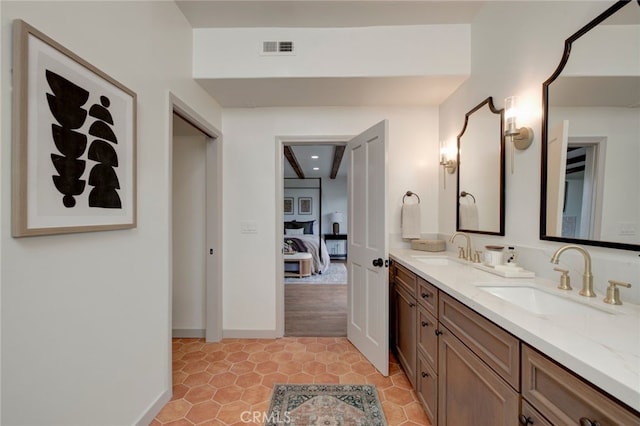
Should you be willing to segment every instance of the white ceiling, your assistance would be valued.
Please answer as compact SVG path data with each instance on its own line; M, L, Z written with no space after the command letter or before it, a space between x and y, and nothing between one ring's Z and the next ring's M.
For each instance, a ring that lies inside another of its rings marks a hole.
M376 1L358 0L352 1L330 0L299 0L285 1L267 0L257 1L235 0L231 1L211 0L183 1L176 0L177 5L194 28L223 27L355 27L391 25L447 24L470 23L485 1L435 1L429 0L407 1Z
M300 166L304 173L306 178L328 178L332 168L335 145L327 144L318 145L314 144L307 144L295 145L290 146ZM284 161L284 178L294 178L298 177L286 159ZM339 169L338 174L339 177L346 177L346 155L345 155ZM319 159L311 159L312 155L317 155ZM313 170L314 167L319 167L317 171Z
M196 1L175 1L193 28L220 27L359 27L368 26L470 23L484 2L480 1L342 1L338 0L250 1L239 0L229 1L208 0ZM275 78L253 79L207 79L198 81L223 107L318 106L392 106L439 105L463 83L464 77L404 76L379 78Z

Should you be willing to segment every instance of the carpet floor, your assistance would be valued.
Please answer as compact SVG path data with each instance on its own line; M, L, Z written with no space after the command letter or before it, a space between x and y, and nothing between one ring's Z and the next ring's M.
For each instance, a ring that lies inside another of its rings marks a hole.
M326 271L321 274L317 274L306 277L285 277L285 284L347 284L347 269L345 263L337 263L331 262Z

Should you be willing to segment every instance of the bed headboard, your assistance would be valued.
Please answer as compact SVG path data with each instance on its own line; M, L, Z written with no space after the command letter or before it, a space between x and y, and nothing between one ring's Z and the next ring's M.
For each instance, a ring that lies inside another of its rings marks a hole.
M290 178L284 178L284 229L293 229L302 228L305 235L322 235L321 223L322 211L322 183L321 178L308 178L304 179Z

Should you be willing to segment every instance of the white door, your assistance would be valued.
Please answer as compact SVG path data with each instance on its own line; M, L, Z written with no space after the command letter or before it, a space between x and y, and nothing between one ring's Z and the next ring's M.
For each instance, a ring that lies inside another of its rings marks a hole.
M377 124L349 141L347 148L349 154L348 191L349 212L348 217L348 317L347 336L357 349L384 375L388 375L389 305L387 257L388 259L388 237L386 223L387 185L387 120Z
M546 205L547 209L546 214L546 235L551 236L562 236L562 223L565 192L566 162L567 158L568 136L568 128L569 124L568 120L564 120L552 129L550 129L548 137L547 160L547 196Z

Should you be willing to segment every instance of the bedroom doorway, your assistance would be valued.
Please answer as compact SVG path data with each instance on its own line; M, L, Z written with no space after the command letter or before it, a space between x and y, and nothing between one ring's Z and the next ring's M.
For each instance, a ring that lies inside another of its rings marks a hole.
M293 141L282 144L283 175L282 182L284 274L284 336L319 336L330 337L347 336L347 276L346 249L347 232L346 221L347 195L347 178L342 160L345 146L345 141ZM302 255L310 258L297 260Z

